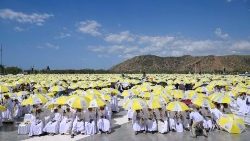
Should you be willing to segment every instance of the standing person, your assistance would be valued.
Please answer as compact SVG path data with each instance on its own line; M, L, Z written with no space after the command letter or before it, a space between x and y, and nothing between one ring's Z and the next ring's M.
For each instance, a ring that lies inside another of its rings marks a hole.
M132 120L134 111L130 108L129 108L127 112L128 121L131 121Z
M4 95L5 100L4 101L4 106L5 106L7 110L3 112L3 118L4 120L13 121L13 112L14 106L13 102L10 98L9 95Z
M193 137L197 137L198 136L197 134L198 130L200 134L201 133L206 137L207 137L207 133L203 126L203 123L204 119L202 115L200 114L196 108L194 108L194 110L190 113L190 117L192 125L191 128L191 132L193 136Z
M86 117L90 120L85 124L86 135L93 135L97 133L97 117L98 117L96 109L92 108L88 108L87 113L88 113L87 116L89 117Z
M153 110L149 108L148 107L148 111L147 126L147 131L153 133L157 131L157 123L156 116Z
M40 136L43 132L43 127L44 125L42 120L41 113L42 112L41 109L38 109L34 112L32 112L31 120L31 124L29 132L29 136L31 137L35 135L36 135Z
M54 108L53 119L52 117L51 121L48 122L44 128L43 131L48 133L53 136L54 135L59 133L59 129L60 123L62 119L62 115L59 113L57 107L55 110Z
M85 120L86 122L85 116L81 109L76 109L76 112L74 116L75 117L73 123L72 131L71 134L71 138L74 138L74 136L80 133L83 134L85 134L86 130L85 125Z
M168 120L167 116L166 111L162 110L162 108L157 108L159 109L155 109L155 113L157 121L158 128L158 132L163 134L168 132L169 131L168 124Z
M15 105L14 103L14 110L15 108L14 113L14 117L17 118L21 117L23 115L22 111L22 107L20 103L16 98L14 101Z
M71 129L72 131L73 122L75 117L73 116L75 116L71 111L69 107L68 107L64 113L63 112L63 117L61 122L60 124L59 133L62 134L70 134Z
M110 102L107 100L105 100L106 104L105 107L104 111L105 109L105 115L110 122L111 123L112 116L112 112Z
M184 130L183 124L184 118L181 113L182 112L177 112L176 115L176 132L183 132Z
M176 130L176 112L174 111L169 111L169 126L171 131L175 132Z
M136 136L139 132L145 131L144 132L145 133L146 133L145 130L147 130L146 129L143 116L144 116L142 111L140 110L136 110L134 113L132 120L133 125L133 129L135 133Z
M111 93L111 108L112 112L119 112L118 101L117 96L113 93Z
M98 112L98 117L97 126L100 133L104 133L109 134L111 131L111 127L110 122L108 118L108 117L105 116L105 112L104 107L100 107L99 111Z

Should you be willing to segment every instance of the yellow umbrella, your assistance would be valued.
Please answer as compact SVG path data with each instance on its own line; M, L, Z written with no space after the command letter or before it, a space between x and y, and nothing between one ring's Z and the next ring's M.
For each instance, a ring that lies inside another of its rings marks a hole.
M174 98L182 98L180 99L184 98L184 91L180 90L173 90L172 89L171 94Z
M244 131L246 127L245 126L244 120L241 118L235 115L231 114L225 114L219 118L217 122L218 122L218 125L227 131L227 132L235 134L239 134Z
M146 98L150 98L151 97L151 93L149 92L142 92L140 95L141 97Z
M1 105L0 106L0 111L6 111L6 107Z
M49 91L52 92L57 92L64 91L66 89L62 86L54 86L50 88Z
M188 107L185 103L177 101L172 101L174 102L170 102L166 107L167 110L172 111L185 111L190 109Z
M158 98L154 98L149 100L148 99L147 104L150 109L155 109L162 108L164 104L162 104L160 100Z
M231 99L229 95L222 93L214 93L210 95L209 98L211 100L218 103L230 103L231 101Z
M132 99L129 99L128 101L124 103L123 108L128 109L136 110L140 110L144 108L146 108L147 105L146 105L145 101L140 98L136 98Z
M211 108L211 109L215 107L215 106L212 102L212 101L206 98L196 97L198 98L193 99L192 102L194 104L201 107L206 107Z
M67 102L66 102L70 107L79 109L83 109L88 107L88 104L85 98L83 97L77 96L75 96L67 100Z
M52 100L48 102L44 105L44 108L51 109L52 109L58 106L59 105L54 103L56 102L53 100Z
M34 105L44 103L46 102L43 102L40 98L33 95L31 96L27 99L23 100L21 104L25 106L26 105Z
M9 87L1 85L0 86L0 93L10 92L8 91L10 91Z
M65 96L61 96L59 97L56 99L55 99L54 103L59 105L63 105L66 104L66 103L69 98L70 97Z
M107 94L105 94L101 96L103 100L111 101L111 96Z
M103 100L99 98L94 98L96 99L92 99L89 104L89 108L93 108L102 107L106 105L106 104Z

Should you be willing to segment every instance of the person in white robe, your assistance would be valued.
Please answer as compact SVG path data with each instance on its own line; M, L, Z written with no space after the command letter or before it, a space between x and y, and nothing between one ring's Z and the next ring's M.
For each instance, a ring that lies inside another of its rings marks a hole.
M59 112L58 114L58 109L54 109L53 117L52 118L46 125L43 130L43 131L48 133L52 135L58 134L59 133L59 129L60 123L62 119L62 116Z
M85 125L85 134L88 135L93 135L97 133L97 116L98 118L97 112L95 108L88 108L88 111L87 109L86 113L88 116L87 118L89 121L86 120Z
M176 128L176 132L183 132L184 130L183 121L184 123L184 118L181 113L183 112L177 112L176 115L177 113L176 118L176 126L175 124Z
M146 125L144 117L142 110L136 110L133 115L132 122L133 126L133 130L134 130L136 136L139 132L145 131L143 132L146 133Z
M100 133L104 133L109 134L111 132L111 128L109 119L106 117L104 107L100 107L99 111L98 112L98 117L97 126Z
M134 111L130 108L129 110L128 108L127 115L128 121L131 121L132 120Z
M111 108L112 112L119 112L118 101L117 96L115 94L111 93Z
M42 133L43 135L43 128L44 126L41 115L41 113L40 115L41 111L40 109L38 110L34 113L32 113L31 122L30 131L29 129L29 134L30 138L32 136L38 135L39 137Z
M72 129L74 118L75 118L74 115L70 110L70 108L67 108L65 112L64 111L62 120L60 124L59 133L62 134L70 134Z
M168 132L169 130L168 120L166 111L165 111L161 108L156 109L154 111L157 119L158 131L158 132L164 134Z
M106 101L105 110L105 115L110 122L111 123L112 116L112 112L110 102L108 100L104 100Z
M4 95L5 99L4 102L4 106L5 106L7 110L2 113L3 119L3 121L13 121L13 113L14 105L12 101L8 95Z
M171 131L176 131L176 112L172 111L167 112L169 113L169 127Z
M20 103L16 98L14 102L15 103L14 106L14 117L17 118L21 117L23 115L22 108L21 104Z
M156 116L153 110L149 108L148 107L147 120L147 131L151 133L152 133L156 132L158 127L157 124Z
M85 113L80 109L77 109L75 114L75 118L73 122L73 124L71 136L73 138L75 135L80 134L84 134L86 133L85 126L85 119L86 121L85 117Z

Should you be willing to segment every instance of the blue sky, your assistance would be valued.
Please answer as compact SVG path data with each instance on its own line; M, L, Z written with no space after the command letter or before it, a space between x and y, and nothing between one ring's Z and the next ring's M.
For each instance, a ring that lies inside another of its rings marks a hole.
M4 65L11 66L18 66L24 69L28 69L33 65L38 69L44 68L48 65L53 69L78 69L82 68L107 69L116 64L138 55L151 54L161 56L172 56L193 55L197 56L208 55L250 54L250 0L147 0L77 0L73 1L67 0L43 0L39 1L35 0L0 0L0 42L4 48L3 59Z

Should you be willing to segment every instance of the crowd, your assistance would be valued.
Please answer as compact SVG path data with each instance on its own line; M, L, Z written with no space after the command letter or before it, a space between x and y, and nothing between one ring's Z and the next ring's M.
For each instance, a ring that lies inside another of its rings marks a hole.
M143 75L143 79L138 81L136 84L128 81L124 82L120 80L113 82L109 85L104 86L106 89L119 90L115 92L108 92L108 95L105 94L104 87L97 86L88 88L82 91L81 95L88 96L85 92L89 89L95 89L102 94L94 94L90 101L94 100L97 98L105 103L102 105L98 105L98 100L94 102L95 107L90 104L77 108L72 105L69 100L76 90L69 87L71 82L63 80L55 84L58 85L64 83L68 85L65 89L56 91L52 96L42 95L38 95L35 93L49 92L52 86L45 87L41 90L36 88L36 83L24 83L11 88L8 92L13 93L23 93L15 97L7 93L2 93L1 98L0 105L4 106L5 110L0 111L0 126L2 126L2 122L12 122L21 117L24 117L23 122L19 124L18 131L19 134L27 134L30 136L39 136L47 134L52 135L60 134L65 135L70 135L73 139L77 134L92 135L100 133L111 134L112 117L113 118L112 114L119 112L121 107L118 106L118 97L122 98L124 103L137 98L145 101L149 101L155 97L159 98L160 107L153 108L145 105L140 108L133 108L132 106L124 107L127 112L128 120L131 121L132 128L135 134L142 133L160 133L165 134L169 132L180 132L191 131L194 138L201 134L207 137L209 132L216 130L223 130L217 121L224 115L227 114L232 114L232 109L236 110L244 115L250 114L250 102L249 91L238 92L237 96L231 96L230 102L224 102L212 101L213 107L207 105L203 106L198 106L189 98L171 96L168 102L164 101L165 97L155 96L151 93L157 92L158 86L164 88L169 88L169 85L161 86L152 82L148 82L149 78ZM171 84L172 90L179 90L185 93L191 90L197 89L194 84L186 83L181 81L172 86ZM176 102L185 103L189 108L185 110L170 110L165 108L170 102ZM214 93L226 93L228 88L219 85L213 87L212 92L202 92L201 95L207 97ZM141 87L142 91L150 92L150 96L146 98L145 93L138 94L131 92L127 95L125 95L125 91L137 89L136 87L144 85L145 83L145 90ZM58 104L54 101L64 96L67 97L66 103ZM24 101L28 100L34 95L39 96L31 100L34 100L34 104L24 104ZM206 85L202 85L198 87L202 89L207 89ZM42 102L43 97L48 101ZM237 86L230 86L233 88ZM150 86L147 84L153 84Z

